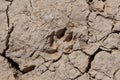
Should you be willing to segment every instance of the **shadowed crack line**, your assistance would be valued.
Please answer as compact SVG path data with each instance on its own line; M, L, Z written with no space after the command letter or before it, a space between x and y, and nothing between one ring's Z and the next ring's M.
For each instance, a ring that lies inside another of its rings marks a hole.
M6 37L6 41L5 44L6 48L4 49L2 53L4 57L5 55L6 57L6 52L9 48L9 40L11 36L12 31L13 33L14 27L13 25L8 32Z
M31 66L22 71L23 70L20 70L19 64L9 57L6 56L6 53L9 48L9 40L11 36L12 31L13 33L14 27L13 25L8 32L6 37L6 41L5 44L6 48L3 50L2 54L0 54L2 56L9 61L7 62L10 63L11 67L23 74L24 74L33 70L34 70L35 66Z
M78 75L72 79L70 80L73 80L77 79L83 75L84 73L77 67L73 65L75 69L77 69L81 74Z
M14 61L14 60L9 57L6 56L2 54L0 54L0 55L6 59L7 59L8 62L11 66L13 68L17 71L18 71L22 73L24 73L20 70L19 65L19 64ZM16 72L14 75L15 78L19 77L17 76L18 74L18 72Z
M53 60L52 63L58 62L62 57L63 54L61 54L61 56L57 59Z
M68 62L77 70L78 70L80 74L70 80L74 80L78 78L84 74L81 70L72 63L68 55L67 54Z
M86 56L91 56L91 55L87 53L82 49L77 49L72 51L79 51L83 52Z
M113 79L116 80L117 80L115 76L116 74L120 69L119 69L115 70L115 72L113 74Z
M95 57L98 52L102 51L99 47L98 49L94 54L89 57L89 62L85 72L88 73L91 68L91 64Z
M21 72L22 72L19 67L19 64L14 61L14 60L9 57L6 56L6 52L9 48L9 40L11 36L12 31L13 33L14 27L13 25L8 32L6 38L6 40L5 44L6 48L3 50L2 54L0 54L2 56L6 59L8 60L8 61L11 65L11 67Z
M13 0L5 0L11 3L7 6L6 13L7 21L8 29L10 25L9 13L8 15L9 8L12 4Z
M9 7L7 7L6 11L7 23L7 24L9 28L9 22L10 24L8 12Z

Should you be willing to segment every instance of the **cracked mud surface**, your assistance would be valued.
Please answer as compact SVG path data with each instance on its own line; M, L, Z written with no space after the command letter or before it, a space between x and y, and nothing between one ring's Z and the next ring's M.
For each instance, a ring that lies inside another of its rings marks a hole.
M0 0L0 80L120 80L120 0L63 0Z

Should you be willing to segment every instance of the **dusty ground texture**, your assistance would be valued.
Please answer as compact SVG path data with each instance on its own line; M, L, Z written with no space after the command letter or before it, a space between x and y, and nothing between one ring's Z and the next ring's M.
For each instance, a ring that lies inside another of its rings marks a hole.
M120 0L0 0L0 80L120 80Z

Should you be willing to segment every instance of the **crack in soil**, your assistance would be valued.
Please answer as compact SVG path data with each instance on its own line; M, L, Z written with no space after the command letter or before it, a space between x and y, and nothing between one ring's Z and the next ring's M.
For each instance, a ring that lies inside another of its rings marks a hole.
M5 46L6 46L2 53L0 55L4 57L6 60L7 58L8 63L12 66L11 67L23 74L25 74L25 72L20 70L19 64L9 57L6 56L6 53L9 48L9 40L11 36L12 31L13 33L14 27L12 23L11 29L10 27L10 20L8 12L10 7L12 4L13 0L4 0L9 2L11 3L7 6L6 13L7 21L8 29L9 27L10 29L9 29L6 37ZM15 76L15 79L17 75L17 71L14 76ZM34 70L33 68L32 70ZM30 69L30 71L31 71L31 70ZM28 70L28 72L29 72L29 71ZM27 72L26 71L26 73L27 73Z
M7 59L8 63L12 66L11 67L20 72L23 73L20 69L19 66L19 64L14 61L14 60L9 57L6 56L6 53L9 48L9 40L11 36L12 31L13 33L14 27L13 25L8 32L6 38L5 46L7 47L3 50L2 54L0 54L0 55L6 59ZM16 74L17 74L17 73L16 72ZM15 75L15 77L16 77L16 76Z
M91 64L95 57L97 53L100 53L98 52L102 51L99 47L98 49L94 54L89 57L89 62L85 72L88 73L91 68Z
M9 40L11 36L12 31L13 33L14 27L13 25L8 32L6 38L6 40L5 44L6 48L3 50L2 55L5 56L6 56L6 52L9 48Z
M6 13L7 21L8 29L10 25L9 13L8 15L9 8L12 4L13 0L5 0L11 3L7 6Z

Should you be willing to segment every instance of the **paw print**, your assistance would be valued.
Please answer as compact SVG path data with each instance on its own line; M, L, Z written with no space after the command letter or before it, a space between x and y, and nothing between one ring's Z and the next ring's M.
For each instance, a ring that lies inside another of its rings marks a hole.
M70 22L66 25L66 27L59 29L58 29L51 33L52 34L48 36L50 37L46 40L49 40L47 41L49 44L47 49L46 47L46 52L49 53L61 52L66 53L71 53L72 52L73 44L74 44L73 37L73 30L74 24Z

